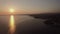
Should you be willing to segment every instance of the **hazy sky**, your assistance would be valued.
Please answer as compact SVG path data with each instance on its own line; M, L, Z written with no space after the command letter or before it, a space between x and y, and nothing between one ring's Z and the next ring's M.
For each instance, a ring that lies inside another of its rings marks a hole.
M19 11L20 10L25 10L27 12L39 12L37 13L47 11L48 12L53 10L57 10L58 9L59 1L60 0L0 0L0 11L6 11L11 8L13 8Z

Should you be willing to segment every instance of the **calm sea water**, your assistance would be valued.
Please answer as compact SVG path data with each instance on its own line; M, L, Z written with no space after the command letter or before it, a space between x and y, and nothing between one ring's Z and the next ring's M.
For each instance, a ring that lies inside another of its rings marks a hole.
M27 15L23 15L17 16L18 15L15 16L13 15L12 19L11 16L0 16L0 34L10 34L12 33L8 30L12 27L9 27L10 21L11 18L12 22L14 21L15 26L14 24L15 28L14 34L27 33L37 30L38 31L40 29L48 27L42 22L45 20L41 19L36 19L33 17ZM14 19L13 20L13 18L14 18Z

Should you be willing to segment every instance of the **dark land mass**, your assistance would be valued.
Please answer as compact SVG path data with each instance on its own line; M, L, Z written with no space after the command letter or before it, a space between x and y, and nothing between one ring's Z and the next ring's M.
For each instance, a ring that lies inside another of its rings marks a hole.
M60 17L60 13L46 13L42 14L33 14L29 15L32 16L36 18L46 19L55 18L59 18Z
M59 24L60 26L60 13L48 13L44 14L34 14L29 16L32 16L37 19L46 19L46 21L44 23L48 24L46 23L53 24L57 24L55 25Z

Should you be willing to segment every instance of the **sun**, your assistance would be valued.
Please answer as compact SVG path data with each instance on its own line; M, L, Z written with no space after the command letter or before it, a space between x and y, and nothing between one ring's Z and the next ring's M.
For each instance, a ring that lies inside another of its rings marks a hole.
M9 9L12 14L14 11L14 10L15 9L11 8Z

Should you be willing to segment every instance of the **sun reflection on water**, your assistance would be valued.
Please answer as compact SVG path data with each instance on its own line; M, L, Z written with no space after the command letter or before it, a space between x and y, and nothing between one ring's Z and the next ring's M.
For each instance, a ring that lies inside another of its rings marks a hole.
M14 34L15 30L15 26L14 17L12 14L10 17L9 29L9 34Z

